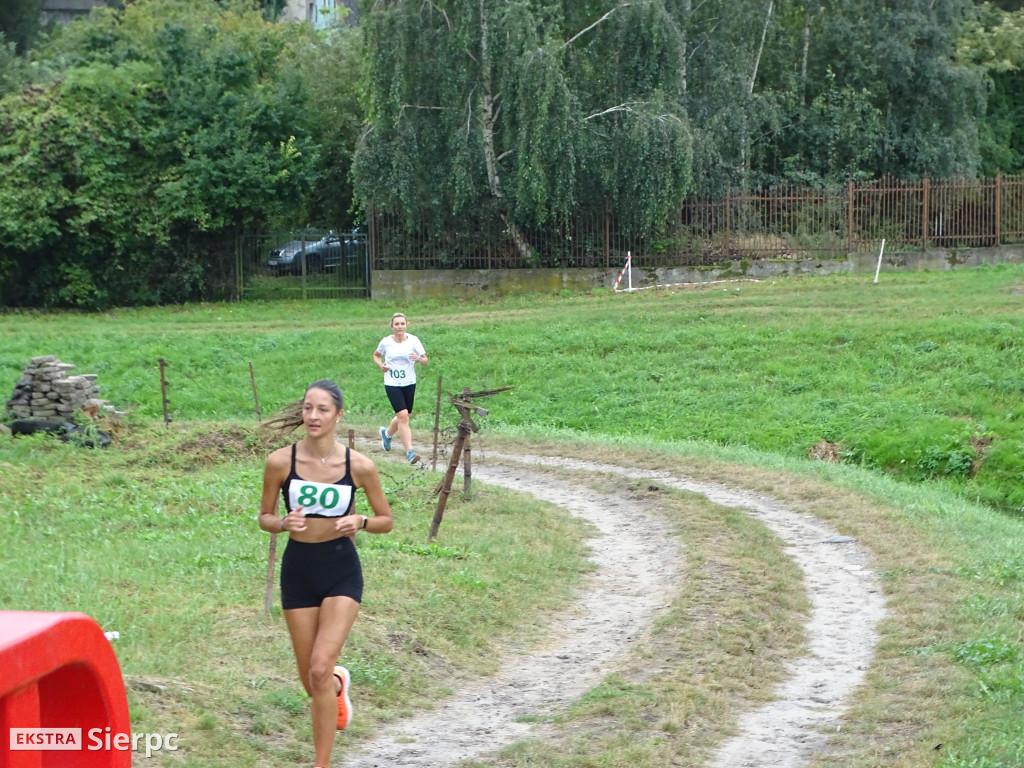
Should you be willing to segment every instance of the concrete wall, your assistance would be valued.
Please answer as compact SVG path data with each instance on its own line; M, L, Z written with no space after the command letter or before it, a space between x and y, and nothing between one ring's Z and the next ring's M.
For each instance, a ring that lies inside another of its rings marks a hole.
M588 291L607 282L608 271L600 269L496 269L492 270L411 270L373 271L371 278L371 298L375 300L403 300L423 298L478 298L482 292L498 296L532 293L557 293L563 290L576 292Z
M41 23L45 25L52 21L60 23L68 23L80 16L88 15L94 7L102 7L107 5L106 0L44 0L41 17Z
M373 271L371 281L371 299L398 302L426 298L479 298L482 293L498 296L544 292L549 293L590 291L596 288L612 288L621 270L617 269L523 269L501 270L417 270ZM851 254L844 260L737 260L721 266L709 267L632 269L633 288L661 284L696 282L741 278L768 279L790 276L874 273L878 262L878 252ZM990 248L896 252L883 253L881 272L916 271L942 271L1005 263L1024 264L1024 246L1002 246ZM620 287L627 285L624 278Z

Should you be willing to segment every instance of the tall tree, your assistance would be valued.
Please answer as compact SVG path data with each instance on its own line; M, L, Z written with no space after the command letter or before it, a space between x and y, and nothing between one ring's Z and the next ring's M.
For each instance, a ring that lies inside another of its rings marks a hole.
M731 185L756 183L749 175L757 164L754 157L758 137L764 126L778 123L777 111L764 84L770 81L775 69L778 4L767 0L672 0L668 9L683 37L685 84L681 96L681 104L689 119L694 135L694 174L699 192L716 195Z
M290 45L307 32L300 25L270 25L249 5L224 9L207 0L137 0L122 11L99 11L70 25L37 55L60 73L53 81L6 95L0 106L0 243L0 279L5 278L4 300L95 308L116 302L147 303L195 298L217 259L232 259L229 236L240 228L258 226L300 199L314 181L317 154L299 118L306 102L294 72ZM220 245L204 253L193 245L207 234L220 237Z
M365 121L361 99L365 78L365 59L361 32L358 27L343 25L322 36L311 39L305 52L297 56L295 67L291 74L296 79L296 91L308 91L307 103L297 116L318 148L319 181L309 190L303 222L295 221L298 211L292 213L294 223L307 223L325 228L348 229L353 223L353 200L351 166L357 143Z
M975 0L977 5L982 6L990 5L998 8L1002 10L1012 12L1024 10L1024 0Z
M990 86L986 113L980 123L982 166L982 173L991 176L998 172L1011 173L1024 173L1024 78L1021 73L1024 68L1024 9L1003 10L995 4L983 3L975 17L964 28L958 42L958 57L964 64L973 64L983 67L990 81Z
M966 0L865 0L861 2L837 2L818 16L820 44L811 47L811 67L822 74L828 67L835 73L837 86L872 95L873 106L880 111L882 123L872 173L906 176L974 174L978 166L977 120L984 107L984 82L979 68L964 66L955 60L954 40L971 6Z
M44 0L5 0L0 5L0 33L15 45L17 53L22 55L31 47L39 33Z
M977 122L984 105L984 83L978 68L956 62L953 42L972 4L966 0L774 0L676 0L669 6L686 38L686 87L682 101L696 136L695 174L703 190L712 193L734 183L761 185L780 180L826 181L847 176L884 174L945 176L975 172L978 164Z
M617 199L626 217L645 227L659 221L685 193L689 182L689 130L674 97L680 81L678 43L662 4L656 0L621 4L515 0L449 0L424 4L398 0L380 0L362 17L367 33L369 61L369 128L354 162L357 194L364 204L406 214L411 222L428 218L440 226L448 217L483 211L503 220L524 258L529 252L520 228L566 220L582 197Z
M28 59L17 55L15 43L6 41L4 34L0 31L0 97L9 92L17 90L39 77L39 73L31 65Z

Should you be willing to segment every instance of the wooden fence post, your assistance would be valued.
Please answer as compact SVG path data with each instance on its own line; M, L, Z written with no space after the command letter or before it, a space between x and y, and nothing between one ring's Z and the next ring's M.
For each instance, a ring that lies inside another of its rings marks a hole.
M446 474L436 492L439 497L428 538L428 542L433 540L437 534L463 450L472 431L479 430L472 419L472 412L484 416L488 414L487 410L473 404L473 398L494 394L512 389L511 385L495 389L472 393L468 387L464 387L461 396L450 396L449 400L458 411L461 417L458 427L458 435L455 441ZM468 477L466 487L468 490Z
M442 376L438 376L437 398L436 403L433 436L432 471L436 471L439 433L439 417L441 401L442 383Z
M252 362L250 360L249 367L255 404L255 410L257 415L258 423L262 423L260 407Z
M459 462L465 441L470 432L470 427L464 419L459 425L457 437L452 452L447 471L439 490L439 498L432 521L428 537L428 542L433 540L437 535L443 516L444 511Z
M463 495L468 498L471 494L471 482L472 476L471 453L471 435L465 442L463 461L463 468L464 482Z
M169 426L171 419L168 410L169 401L167 397L167 389L169 385L166 380L165 371L167 364L163 358L159 358L159 365L161 384L161 388L163 411L163 415L165 426Z
M268 563L265 590L264 609L265 613L270 614L272 606L273 590L273 579L276 560L276 547L277 533L271 533L268 548ZM258 423L262 423L257 389L252 362L250 360L249 367Z

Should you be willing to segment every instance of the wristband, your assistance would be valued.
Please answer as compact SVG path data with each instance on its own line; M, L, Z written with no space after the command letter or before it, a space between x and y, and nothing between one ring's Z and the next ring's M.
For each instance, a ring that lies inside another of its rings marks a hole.
M364 515L362 520L361 529L366 529L367 527L368 517Z

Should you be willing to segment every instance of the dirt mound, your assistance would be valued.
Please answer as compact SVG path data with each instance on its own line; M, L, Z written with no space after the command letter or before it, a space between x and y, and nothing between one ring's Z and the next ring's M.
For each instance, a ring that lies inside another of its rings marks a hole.
M213 431L196 434L177 444L175 451L181 455L200 461L222 461L226 459L241 458L248 459L266 456L274 447L266 436L259 433L256 429L248 430L239 426L228 426Z
M808 452L808 458L820 460L832 463L839 463L841 460L841 456L838 443L834 443L826 440L823 440L810 448Z

